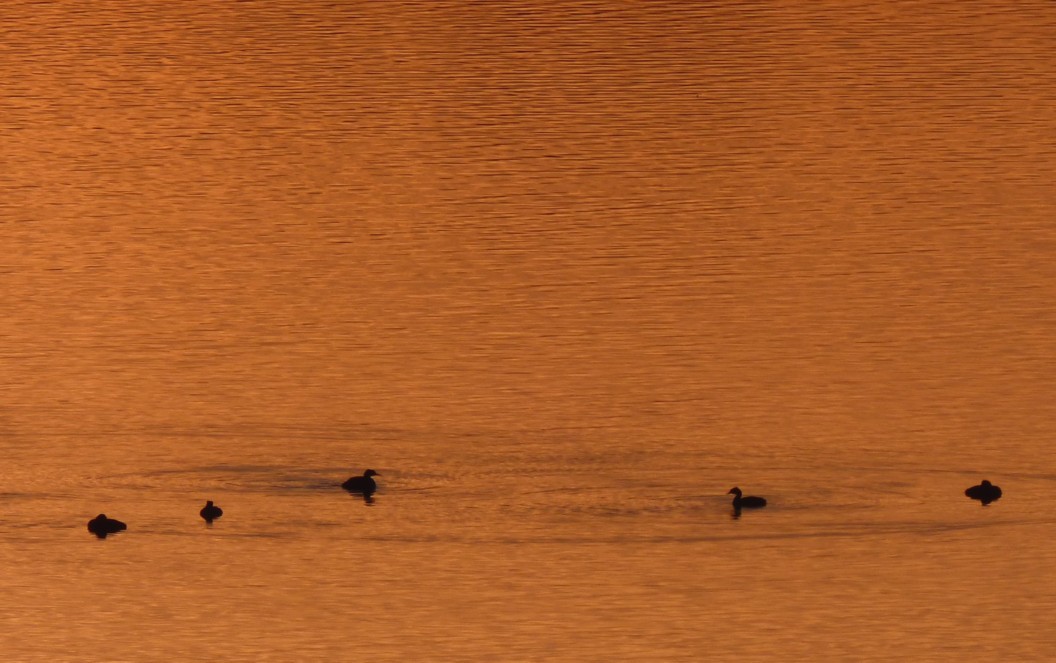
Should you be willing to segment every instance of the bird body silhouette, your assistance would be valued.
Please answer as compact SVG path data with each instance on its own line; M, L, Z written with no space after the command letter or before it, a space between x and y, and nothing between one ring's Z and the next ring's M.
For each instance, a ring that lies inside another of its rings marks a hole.
M107 535L128 529L126 524L118 520L109 518L104 514L100 514L96 517L88 522L87 527L88 531L94 534L100 538L105 538Z
M972 486L965 490L965 495L972 499L979 500L984 506L1002 497L1002 492L1001 488L992 484L988 480L984 480L978 485Z
M726 494L733 494L734 498L732 504L735 509L739 510L743 508L761 508L766 506L767 502L765 498L753 496L742 496L742 491L738 487L734 487Z
M367 469L362 476L355 476L348 479L340 486L349 492L360 493L368 496L377 490L377 484L372 477L381 475L372 469Z
M219 507L214 505L213 501L209 500L203 508L199 512L201 517L209 524L211 524L213 520L220 518L223 514L223 510Z

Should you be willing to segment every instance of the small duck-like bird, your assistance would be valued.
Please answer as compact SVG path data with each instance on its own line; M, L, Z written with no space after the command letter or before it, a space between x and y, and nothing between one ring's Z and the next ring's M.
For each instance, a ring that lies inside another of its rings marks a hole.
M105 538L107 535L128 529L126 524L118 520L109 518L104 514L99 514L97 517L89 521L87 525L87 530L100 538Z
M965 490L965 495L972 499L979 500L984 506L998 499L1002 496L1002 492L1001 488L993 484L988 480L984 480L978 485L972 486Z
M377 490L377 485L375 481L372 477L381 475L372 469L366 469L362 476L355 476L348 479L340 486L350 492L357 493L361 493L368 496Z
M766 506L767 502L765 498L753 496L742 497L742 492L740 488L734 487L726 494L733 494L734 498L732 504L735 510L739 510L743 508L761 508Z
M209 524L211 524L213 520L220 518L223 514L223 510L219 507L214 505L213 500L208 500L205 506L199 512L201 517Z

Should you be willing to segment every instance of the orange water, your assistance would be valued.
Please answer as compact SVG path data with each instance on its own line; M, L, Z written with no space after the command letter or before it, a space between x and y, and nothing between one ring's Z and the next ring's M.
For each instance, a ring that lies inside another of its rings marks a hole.
M0 644L8 661L304 661L356 656L376 661L649 661L1048 660L1056 648L1053 524L1044 503L1056 490L1054 375L1056 16L1050 2L742 3L451 2L15 3L3 5L0 113L0 448L6 462L0 494ZM343 493L336 484L370 466L382 473L374 505ZM733 484L770 499L767 509L732 519L726 492ZM83 527L99 511L129 523L128 531L100 542ZM984 477L1002 485L1007 496L984 509L961 494ZM196 515L207 498L226 510L210 529Z

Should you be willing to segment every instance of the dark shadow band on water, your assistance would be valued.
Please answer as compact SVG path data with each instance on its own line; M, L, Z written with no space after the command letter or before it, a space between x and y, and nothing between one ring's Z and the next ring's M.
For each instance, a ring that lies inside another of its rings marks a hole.
M1056 524L1056 519L1040 520L1022 520L979 523L882 525L807 532L779 532L721 535L673 536L578 537L574 536L532 537L465 537L441 535L431 536L399 536L362 534L358 540L403 543L453 543L470 545L491 544L532 545L540 544L581 545L641 545L709 543L731 541L754 541L842 538L864 538L897 534L929 536L955 532L1011 526Z

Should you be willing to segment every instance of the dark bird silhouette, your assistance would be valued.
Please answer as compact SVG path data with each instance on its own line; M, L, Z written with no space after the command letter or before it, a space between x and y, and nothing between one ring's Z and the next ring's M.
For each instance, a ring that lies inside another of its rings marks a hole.
M128 529L126 524L118 520L109 518L104 514L99 514L97 517L89 521L87 525L88 531L94 534L101 539L106 537L107 535Z
M726 494L733 494L734 498L732 504L735 510L739 510L743 508L761 508L766 506L767 502L765 498L753 496L742 497L742 491L738 487L734 487Z
M223 515L223 510L219 507L214 505L213 501L209 500L206 504L200 511L200 515L208 524L212 524L212 521L219 518Z
M372 469L367 469L362 476L355 476L348 479L340 486L351 493L361 493L365 496L369 496L377 490L377 485L372 477L381 475Z
M965 495L972 499L979 500L984 506L998 499L1002 496L1002 492L1001 488L992 484L988 480L984 480L978 485L972 486L965 490Z

